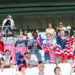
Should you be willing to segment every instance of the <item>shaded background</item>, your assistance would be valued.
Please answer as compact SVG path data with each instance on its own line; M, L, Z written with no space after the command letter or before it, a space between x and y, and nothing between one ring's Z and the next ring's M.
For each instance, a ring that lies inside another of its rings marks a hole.
M16 26L16 30L18 31L20 29L26 30L30 31L38 29L41 31L45 31L45 30L48 26L49 21L50 22L52 23L54 28L56 28L56 26L58 26L60 21L64 21L63 22L65 26L70 25L71 25L73 30L75 29L75 1L73 0L0 0L0 25L1 25L3 20L7 15L11 14L15 22Z

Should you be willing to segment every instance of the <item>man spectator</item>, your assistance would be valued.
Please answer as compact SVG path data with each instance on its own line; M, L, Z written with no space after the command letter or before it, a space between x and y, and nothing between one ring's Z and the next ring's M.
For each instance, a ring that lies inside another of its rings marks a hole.
M26 52L25 55L26 59L27 67L34 67L38 65L38 60L36 56L36 55L29 53L31 52Z
M38 70L39 70L38 74L35 75L48 75L44 73L44 64L39 64L38 66Z

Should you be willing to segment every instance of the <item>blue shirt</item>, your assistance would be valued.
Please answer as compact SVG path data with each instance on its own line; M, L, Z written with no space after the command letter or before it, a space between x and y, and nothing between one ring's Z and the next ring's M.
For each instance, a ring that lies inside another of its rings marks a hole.
M26 64L26 61L24 59L23 61L19 60L17 61L17 65L24 64Z

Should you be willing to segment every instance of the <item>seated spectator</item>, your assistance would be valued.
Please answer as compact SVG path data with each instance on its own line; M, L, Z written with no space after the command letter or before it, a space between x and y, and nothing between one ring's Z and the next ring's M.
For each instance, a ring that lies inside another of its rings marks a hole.
M27 67L34 67L38 66L38 60L36 56L36 55L29 53L31 52L26 52L25 55L26 59Z
M61 71L59 67L55 67L54 71L55 75L62 75L60 73Z
M26 66L23 65L25 64L20 64L19 66L18 64L18 69L19 71L15 74L18 75L26 75L25 68L26 70Z
M38 67L39 73L35 75L48 75L44 73L44 64L39 64Z
M67 28L65 27L64 26L62 21L58 24L60 25L56 28L57 32L62 30Z
M27 31L25 29L23 38L24 40L29 39Z
M52 27L52 25L53 24L49 23L49 28L46 29L46 34L49 33L53 35L54 35L55 31Z
M5 53L6 54L2 57L1 62L1 68L3 71L3 68L9 68L13 66L12 60L12 56L11 58L9 50L6 50Z
M23 55L19 55L19 60L17 61L17 65L24 64L26 67L26 61L24 60L24 56Z

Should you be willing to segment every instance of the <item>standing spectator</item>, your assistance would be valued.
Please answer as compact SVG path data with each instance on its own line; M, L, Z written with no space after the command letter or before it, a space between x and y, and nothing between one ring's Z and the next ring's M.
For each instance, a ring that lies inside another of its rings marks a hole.
M36 55L38 59L39 63L41 63L41 54L39 53L39 49L41 49L40 38L39 40L38 35L35 31L33 34L34 39L32 40L30 40L30 45L28 46L31 46L30 51L32 53Z
M21 54L24 55L25 52L27 52L27 47L26 49L27 45L27 41L25 40L23 40L23 35L19 35L18 38L18 42L17 40L15 45L16 49L16 60L20 59L19 58L20 53Z
M12 30L13 28L15 24L14 25L14 20L13 20L11 15L9 15L3 20L2 27L2 31L3 29L3 28L8 20L9 22L10 20L10 26Z
M59 55L59 62L62 63L63 63L63 61L64 59L67 64L67 56L64 56L65 47L66 43L66 39L64 31L61 31L59 35L56 36L56 44L57 42L56 49L56 53L55 53L58 57Z
M46 29L46 34L48 33L52 33L50 34L53 35L55 34L55 29L52 28L52 24L50 22L49 24L49 28Z
M55 63L56 62L55 51L56 45L56 41L55 41L50 33L47 33L46 36L47 36L47 40L44 41L44 46L43 44L42 48L45 52L45 59L46 63L50 63L48 62Z
M55 67L54 71L55 75L62 75L60 73L61 71L59 67Z
M11 51L7 50L6 49L5 54L2 58L1 61L1 68L3 71L3 68L9 68L13 66L12 59L11 55L10 57L10 52Z
M29 67L33 67L38 66L38 60L36 56L36 55L29 53L31 52L26 52L25 54L27 66Z
M15 51L15 38L13 37L13 33L10 31L8 31L7 36L4 40L4 51L6 51L8 49L10 51L12 58L13 63L15 64L15 58L16 60Z

